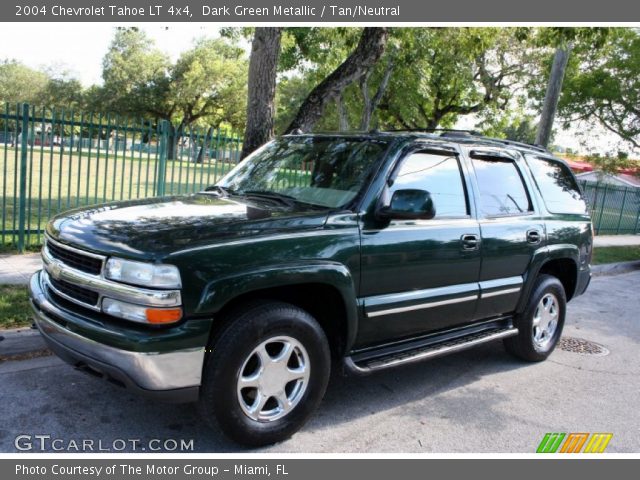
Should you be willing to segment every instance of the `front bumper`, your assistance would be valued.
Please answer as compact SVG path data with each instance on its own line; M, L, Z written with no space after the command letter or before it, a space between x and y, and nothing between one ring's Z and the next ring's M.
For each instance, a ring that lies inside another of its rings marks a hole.
M41 272L37 272L31 278L29 285L30 300L36 324L47 344L59 357L80 369L89 372L141 394L173 402L197 401L204 359L204 347L178 350L167 353L128 351L104 344L73 331L67 327L81 320L76 315L58 307L48 299L46 291L42 284Z

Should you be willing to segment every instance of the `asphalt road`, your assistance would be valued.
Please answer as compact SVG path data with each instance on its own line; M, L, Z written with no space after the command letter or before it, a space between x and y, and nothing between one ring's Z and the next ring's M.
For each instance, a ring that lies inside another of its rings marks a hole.
M611 351L607 356L594 356L556 350L547 361L539 364L522 363L508 356L499 342L454 355L361 378L333 377L321 408L303 430L288 441L263 450L273 452L533 452L546 432L610 432L614 434L606 452L640 452L640 410L638 406L640 387L640 325L639 314L640 272L594 278L587 294L570 303L564 335L598 342ZM31 442L38 450L43 443L51 450L50 440L38 441L34 435L49 435L62 440L54 444L58 448L70 448L92 439L94 448L130 451L133 444L140 448L161 448L164 439L193 440L194 452L231 452L244 450L204 426L191 406L158 404L135 397L110 384L92 379L52 357L0 363L0 452L16 452L15 439L19 434L30 435ZM21 446L25 447L30 440L23 437ZM166 447L175 448L171 440Z

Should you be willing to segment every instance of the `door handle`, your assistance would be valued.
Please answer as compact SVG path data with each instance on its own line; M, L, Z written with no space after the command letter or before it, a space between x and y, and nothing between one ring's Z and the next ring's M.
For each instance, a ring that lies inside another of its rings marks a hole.
M533 230L528 230L526 233L527 242L531 244L537 244L541 242L541 235L539 231L535 229L531 229Z
M475 234L465 234L461 236L462 249L469 251L473 250L477 250L479 245L479 236Z

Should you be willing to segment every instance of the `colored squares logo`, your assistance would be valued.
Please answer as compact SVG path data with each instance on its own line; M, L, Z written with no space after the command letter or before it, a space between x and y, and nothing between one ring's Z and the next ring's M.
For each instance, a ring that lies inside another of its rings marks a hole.
M603 453L608 445L613 435L612 433L551 433L546 433L538 447L535 453Z

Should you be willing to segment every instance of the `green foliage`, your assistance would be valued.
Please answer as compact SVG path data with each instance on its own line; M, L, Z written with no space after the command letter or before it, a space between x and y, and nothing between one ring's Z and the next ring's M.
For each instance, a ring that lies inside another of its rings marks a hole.
M152 116L184 125L191 125L200 121L208 126L225 124L240 129L245 123L247 62L243 51L228 40L222 39L199 40L190 50L183 53L173 65L167 56L158 50L144 32L133 29L118 30L103 63L104 86L102 90L102 96L109 110L128 116Z
M488 113L492 110L502 110L508 107L516 86L525 74L529 59L522 29L502 28L412 28L402 30L397 34L401 47L398 52L398 66L381 107L381 123L385 126L395 128L424 128L451 127L461 115Z
M603 155L599 153L594 153L586 156L586 160L594 166L596 171L606 174L616 174L621 169L632 167L636 166L635 162L629 159L628 153L623 151L616 152L609 152Z
M163 101L163 92L169 87L169 80L167 75L170 65L168 56L154 47L153 41L143 32L136 29L118 29L108 51L103 60L103 77L104 85L100 92L101 100L106 109L114 112L131 115L149 114L151 110L164 113L166 106Z
M0 101L14 103L21 102L36 103L41 97L42 93L46 87L49 80L45 73L30 68L14 60L9 61L7 60L0 63Z
M486 128L481 131L484 135L530 144L534 144L536 139L537 125L534 117L530 115L519 114L511 116L502 116L494 121L485 123Z
M584 120L597 122L636 148L640 147L640 35L637 30L625 28L611 29L604 45L597 55L591 54L573 62L565 80L564 92L559 105L559 110L567 126L574 122Z

